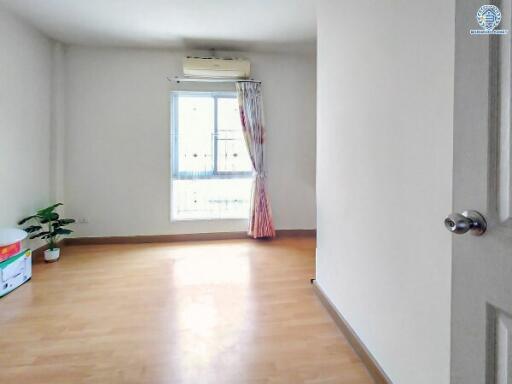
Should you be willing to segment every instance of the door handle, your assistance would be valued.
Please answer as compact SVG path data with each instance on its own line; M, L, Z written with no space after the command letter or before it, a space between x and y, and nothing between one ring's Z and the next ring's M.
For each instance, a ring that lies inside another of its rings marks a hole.
M486 232L487 226L486 221L482 214L476 211L469 210L461 213L453 213L448 216L444 221L445 227L451 232L455 234L463 234L469 231L472 235L479 236Z

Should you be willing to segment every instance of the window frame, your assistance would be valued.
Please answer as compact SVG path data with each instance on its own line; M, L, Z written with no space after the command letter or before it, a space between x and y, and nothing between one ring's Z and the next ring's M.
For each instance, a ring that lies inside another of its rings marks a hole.
M211 179L249 178L253 176L253 171L242 172L230 171L219 171L218 168L218 111L218 99L225 98L230 98L237 99L236 92L232 91L171 91L171 152L171 180ZM178 110L180 96L195 97L204 97L206 96L214 98L214 126L213 155L213 170L210 172L179 172L179 145L178 141L179 137Z

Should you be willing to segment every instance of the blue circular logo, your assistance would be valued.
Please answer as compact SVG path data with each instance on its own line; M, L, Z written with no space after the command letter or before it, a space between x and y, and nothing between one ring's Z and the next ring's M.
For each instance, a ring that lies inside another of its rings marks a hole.
M476 15L476 19L478 23L484 30L488 31L492 31L500 24L502 16L499 8L493 5L482 5L479 9Z

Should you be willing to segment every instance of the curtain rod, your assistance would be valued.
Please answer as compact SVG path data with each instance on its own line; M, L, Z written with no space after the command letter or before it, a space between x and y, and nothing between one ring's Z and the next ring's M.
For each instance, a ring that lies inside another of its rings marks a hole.
M181 83L182 82L200 82L221 83L228 83L245 82L262 83L262 81L251 79L224 78L203 78L181 77L177 77L177 76L173 78L167 77L167 80L171 82Z

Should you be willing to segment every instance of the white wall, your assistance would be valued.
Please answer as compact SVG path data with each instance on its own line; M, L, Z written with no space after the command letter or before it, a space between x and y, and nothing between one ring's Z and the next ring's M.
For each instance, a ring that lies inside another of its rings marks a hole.
M77 218L86 218L89 223L76 225L77 236L141 235L246 230L247 224L242 221L214 221L169 223L169 177L170 140L169 135L169 92L178 87L167 82L166 77L181 73L181 62L185 53L160 50L73 47L68 48L65 58L67 114L65 188L67 215ZM264 99L268 136L267 156L269 189L276 227L280 229L315 229L315 165L316 81L315 58L311 56L267 54L241 54L250 58L254 69L253 76L264 81Z
M451 237L443 227L443 218L451 209L454 30L454 1L385 0L335 1L321 0L318 13L318 75L317 176L318 236L317 279L320 286L348 321L395 384L445 384L449 383Z
M47 39L0 8L0 187L0 227L12 227L24 216L32 213L35 209L45 207L51 200L50 178L51 174L50 155L52 64L52 43Z

